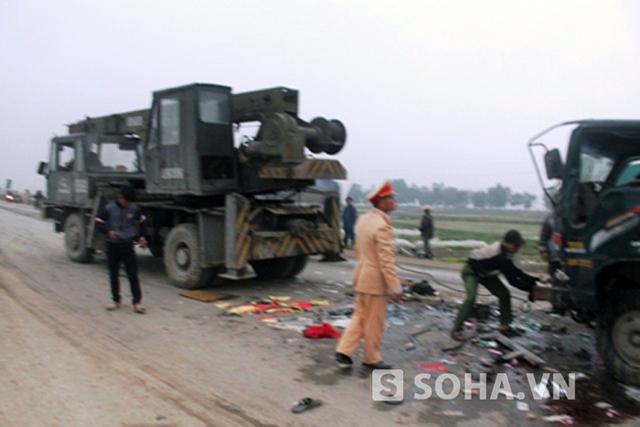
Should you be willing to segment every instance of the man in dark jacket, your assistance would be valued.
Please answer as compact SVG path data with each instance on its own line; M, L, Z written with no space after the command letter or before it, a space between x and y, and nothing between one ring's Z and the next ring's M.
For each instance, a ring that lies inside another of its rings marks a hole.
M349 247L349 241L351 242L351 246L355 244L355 238L354 229L355 225L358 215L357 211L353 205L353 199L350 197L346 197L346 206L344 209L342 216L343 223L343 227L345 234L343 243L345 247Z
M458 341L464 341L465 339L462 333L462 326L465 319L469 316L476 298L478 284L482 284L494 295L498 297L500 302L500 331L507 336L512 336L517 333L509 326L512 320L510 293L498 275L503 274L511 285L532 295L538 279L527 274L515 265L513 261L513 256L525 242L517 230L509 230L505 235L502 242L497 242L489 246L472 251L461 273L467 293L466 299L462 305L453 325L452 338Z
M433 238L434 234L434 222L431 214L432 208L429 204L423 207L424 212L419 229L424 243L424 257L430 259L434 258L431 246L429 241Z
M96 229L106 236L106 245L107 259L110 278L112 301L106 308L110 311L120 308L121 302L119 279L119 268L122 261L129 281L133 302L133 308L136 313L143 314L147 310L141 303L142 295L138 275L137 259L134 248L134 243L137 239L141 248L147 248L147 225L145 217L139 207L133 203L135 199L135 190L130 187L123 187L116 200L108 203L100 212L96 218Z

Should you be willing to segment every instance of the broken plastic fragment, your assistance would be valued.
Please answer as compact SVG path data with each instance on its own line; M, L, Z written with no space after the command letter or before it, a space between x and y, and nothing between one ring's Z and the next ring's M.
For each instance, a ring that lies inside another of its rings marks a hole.
M422 363L424 364L420 364L421 369L425 371L426 372L447 372L448 370L449 369L440 363Z

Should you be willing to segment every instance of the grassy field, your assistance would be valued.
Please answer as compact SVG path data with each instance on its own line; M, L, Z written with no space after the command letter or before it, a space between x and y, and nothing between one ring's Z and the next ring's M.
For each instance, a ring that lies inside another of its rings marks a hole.
M521 250L523 261L541 261L537 249L537 242L542 222L546 213L537 211L471 210L442 210L435 208L432 212L435 225L435 238L442 240L478 240L490 243L501 240L505 232L510 229L517 229L523 236L527 243ZM396 229L417 229L420 223L422 212L418 207L400 207L390 215ZM449 248L434 248L436 258L443 260L459 261L465 258L470 249L466 248L447 247ZM412 241L421 240L421 237L402 237Z

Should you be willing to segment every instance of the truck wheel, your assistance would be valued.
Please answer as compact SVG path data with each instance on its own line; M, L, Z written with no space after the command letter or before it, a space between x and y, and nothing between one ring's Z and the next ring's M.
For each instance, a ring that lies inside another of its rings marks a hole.
M597 339L598 343L598 350L607 367L619 381L636 386L640 386L640 290L634 289L627 289L610 295L598 323Z
M286 277L291 278L296 276L302 272L306 266L308 259L308 255L299 255L294 257L295 258L292 263L292 269Z
M305 268L308 257L307 255L290 256L292 257L250 261L250 263L258 277L263 280L273 280L293 277L300 273Z
M85 246L87 228L83 217L78 213L73 213L68 216L64 224L65 246L67 253L71 261L81 263L89 263L92 259L93 251Z
M164 262L167 273L176 285L181 288L190 290L205 287L212 277L213 270L200 267L200 252L201 248L196 225L190 224L182 224L173 228L169 233L166 240L164 248Z

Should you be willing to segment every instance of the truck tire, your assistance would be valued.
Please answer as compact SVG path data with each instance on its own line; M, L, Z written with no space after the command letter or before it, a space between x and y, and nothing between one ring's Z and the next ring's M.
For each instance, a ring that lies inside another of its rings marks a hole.
M256 274L261 280L272 280L283 279L293 277L300 273L306 265L308 257L307 255L299 255L290 257L250 261L250 263Z
M87 227L83 216L79 213L71 213L66 219L64 225L64 238L66 251L71 261L81 263L87 263L91 261L93 257L93 251L85 246L87 231Z
M616 379L624 383L640 387L640 289L626 289L610 295L598 322L597 339L598 350L606 366L613 374Z
M167 237L164 248L164 262L167 273L177 287L190 290L205 287L213 276L213 270L200 267L200 252L201 248L198 235L197 227L193 224L182 224L172 228Z
M308 259L308 255L299 255L294 258L296 258L293 263L292 270L288 275L287 277L290 278L295 277L303 271L306 266Z

